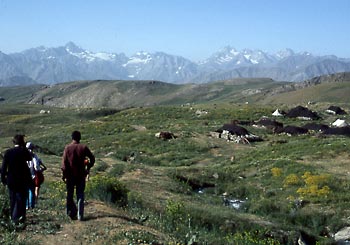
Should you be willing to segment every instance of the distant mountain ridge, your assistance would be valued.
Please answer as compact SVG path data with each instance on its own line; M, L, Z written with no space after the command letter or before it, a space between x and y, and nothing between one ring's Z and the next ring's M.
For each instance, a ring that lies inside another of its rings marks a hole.
M41 47L33 48L17 53L7 54L0 52L0 86L9 86L35 84L53 84L70 81L85 80L155 80L177 84L190 83L199 83L236 78L252 78L265 77L280 81L297 82L312 78L317 76L350 71L350 59L339 58L333 55L323 56L315 56L308 52L296 53L289 48L272 54L258 50L245 49L240 51L228 46L215 53L205 60L200 62L194 62L181 56L170 55L163 52L138 52L130 57L123 54L100 52L95 53L77 46L72 41L63 46L52 48Z

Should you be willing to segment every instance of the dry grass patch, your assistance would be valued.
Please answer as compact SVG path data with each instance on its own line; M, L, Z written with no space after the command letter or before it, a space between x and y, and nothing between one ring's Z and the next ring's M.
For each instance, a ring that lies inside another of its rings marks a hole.
M301 161L297 161L303 164L309 165L323 169L324 172L337 176L337 178L344 179L350 179L350 158L349 154L345 153L342 153L334 158L326 159L316 159L318 160L305 158Z
M171 190L177 189L178 185L174 180L167 176L165 168L157 167L150 168L144 166L143 168L139 168L135 170L125 173L119 180L126 185L128 189L135 193L139 193L142 201L146 206L154 208L157 210L161 210L163 206L165 201L174 197L174 192L173 194Z

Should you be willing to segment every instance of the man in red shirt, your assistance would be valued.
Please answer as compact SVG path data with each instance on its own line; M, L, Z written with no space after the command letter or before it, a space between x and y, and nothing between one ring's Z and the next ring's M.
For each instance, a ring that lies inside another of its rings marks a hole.
M62 172L62 178L66 185L67 194L66 201L66 206L67 214L73 219L77 218L82 221L84 218L84 193L85 189L86 177L89 173L90 169L95 163L95 158L88 147L84 144L80 144L81 134L79 131L74 131L72 134L72 142L65 146L63 155L61 168ZM74 201L74 189L76 189L77 205ZM85 165L85 159L89 157L89 161L88 165Z

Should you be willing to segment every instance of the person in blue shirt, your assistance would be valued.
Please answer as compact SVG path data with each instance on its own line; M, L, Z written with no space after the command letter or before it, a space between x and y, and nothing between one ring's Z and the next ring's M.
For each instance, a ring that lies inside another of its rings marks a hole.
M38 202L40 188L42 183L44 182L44 177L43 172L47 169L45 165L42 162L42 161L34 151L34 144L31 142L27 142L26 145L27 149L29 150L32 155L32 160L27 162L29 168L34 182L34 185L29 188L29 194L27 204L27 209L30 208L34 208L36 203Z

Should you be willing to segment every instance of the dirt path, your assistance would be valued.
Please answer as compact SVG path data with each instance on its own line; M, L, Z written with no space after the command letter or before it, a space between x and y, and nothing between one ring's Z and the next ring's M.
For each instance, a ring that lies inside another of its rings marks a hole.
M81 221L75 220L62 224L61 229L54 234L35 234L31 240L38 244L45 244L49 245L56 244L66 244L64 245L77 244L128 244L132 241L137 244L143 244L139 238L143 236L153 237L160 244L166 241L169 241L169 237L145 225L138 219L130 217L127 213L120 209L110 207L99 201L91 201L86 204L85 212L86 214L86 221ZM31 213L28 214L28 219L31 219ZM24 232L21 236L27 236ZM30 230L30 226L26 230Z
M65 216L64 204L62 204L62 210L57 213L52 213L53 211L42 207L40 203L34 210L29 210L27 213L28 224L25 230L18 234L19 241L23 241L27 244L42 244L47 245L58 244L73 245L80 244L148 244L152 241L152 244L168 244L171 239L169 236L149 226L148 221L144 221L143 218L135 217L121 208L113 207L101 201L95 200L87 200L85 207L85 221L71 220ZM141 186L150 185L149 190L155 191L157 184L151 180L155 174L159 178L166 178L155 170L142 169L137 169L120 178L128 181L129 187L141 191ZM60 180L60 171L57 163L46 172L46 176L47 180ZM114 163L114 160L109 158L103 158L110 168ZM42 198L46 198L43 193ZM40 227L45 227L42 231ZM164 199L166 197L158 197Z

